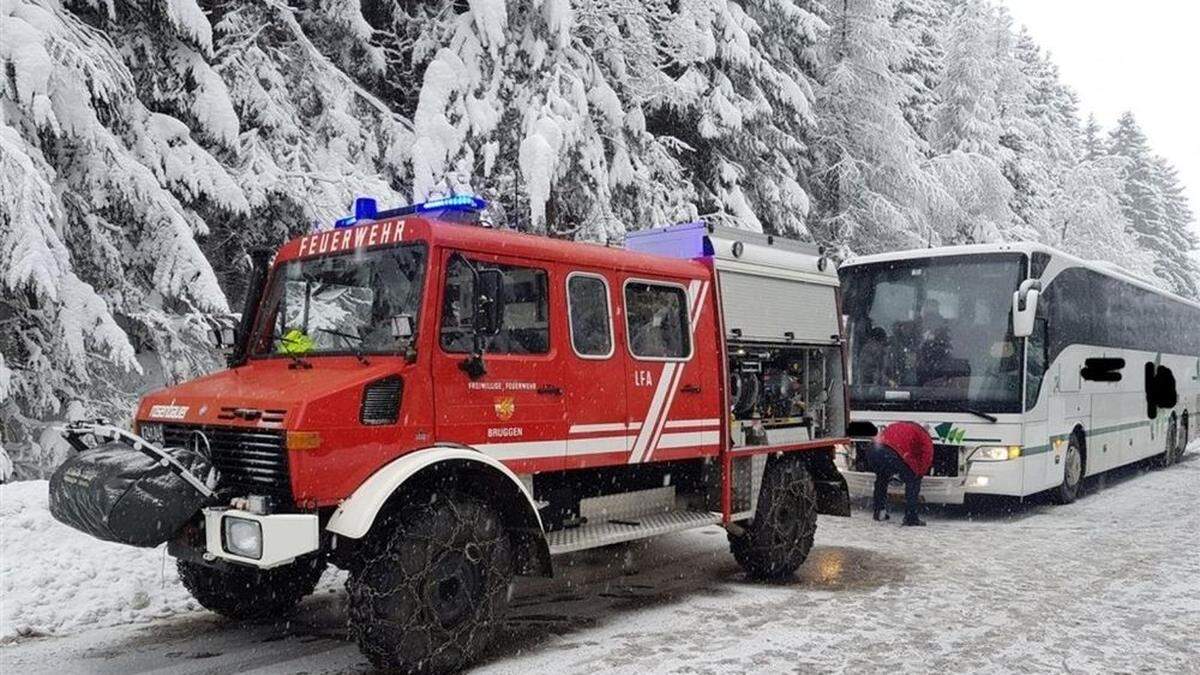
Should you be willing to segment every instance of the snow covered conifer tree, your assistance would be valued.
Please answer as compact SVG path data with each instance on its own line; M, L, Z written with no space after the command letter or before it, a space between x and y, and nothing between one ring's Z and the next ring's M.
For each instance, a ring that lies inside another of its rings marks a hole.
M821 87L817 103L819 125L815 148L817 160L812 184L819 201L812 227L818 239L842 250L874 251L917 246L939 239L927 218L926 197L934 189L933 182L921 167L920 139L900 109L909 89L903 77L890 68L903 44L891 22L891 4L874 0L846 0L828 4L829 37L822 52Z
M1164 281L1167 288L1183 294L1195 294L1192 262L1187 256L1195 244L1191 245L1186 223L1191 217L1186 208L1180 210L1179 205L1187 203L1167 198L1165 194L1178 188L1177 180L1168 166L1154 157L1147 140L1133 114L1128 112L1122 114L1110 135L1109 153L1123 159L1121 205L1141 249L1148 251L1153 257L1153 274Z
M1171 290L1186 297L1200 298L1200 289L1197 285L1197 263L1192 253L1198 248L1196 238L1191 229L1195 217L1176 168L1164 158L1156 156L1153 160L1153 179L1161 204L1161 236L1167 245L1164 249L1154 251L1159 257L1155 270Z
M647 128L656 135L674 139L694 185L702 215L713 221L750 229L802 235L811 200L801 181L807 169L808 149L805 142L812 124L811 51L825 25L815 13L793 0L685 0L669 10L661 30L670 86L648 105Z
M899 61L894 68L904 76L909 89L903 104L905 118L917 133L928 145L936 107L938 100L937 89L942 73L945 55L942 42L945 31L949 8L945 0L897 0L892 19L902 43L898 55Z

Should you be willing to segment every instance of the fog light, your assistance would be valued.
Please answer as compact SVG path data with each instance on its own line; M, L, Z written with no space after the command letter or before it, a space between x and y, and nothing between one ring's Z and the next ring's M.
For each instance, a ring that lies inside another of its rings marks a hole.
M229 553L242 557L257 559L262 558L262 535L261 524L257 521L233 517L225 517L223 521L224 548Z
M991 479L987 476L975 476L972 480L972 485L975 487L987 487Z

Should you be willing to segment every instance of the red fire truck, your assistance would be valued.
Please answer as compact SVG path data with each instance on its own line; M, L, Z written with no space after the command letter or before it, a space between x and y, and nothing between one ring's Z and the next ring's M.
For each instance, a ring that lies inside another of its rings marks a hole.
M463 665L488 642L505 606L512 575L551 575L556 555L708 525L724 526L735 558L753 578L789 575L803 562L812 545L818 513L850 515L846 485L832 459L843 442L847 411L836 273L816 249L784 239L692 223L631 234L622 249L492 229L475 224L482 202L474 197L453 198L386 211L360 199L354 217L287 243L273 256L259 255L240 325L225 334L231 368L145 396L138 408L133 434L95 423L67 430L143 451L185 447L216 469L207 475L172 459L203 506L181 505L182 526L168 534L182 581L204 607L232 617L271 615L287 610L312 590L327 563L346 569L350 631L376 667L443 671ZM97 473L74 467L52 489L52 502L62 503Z

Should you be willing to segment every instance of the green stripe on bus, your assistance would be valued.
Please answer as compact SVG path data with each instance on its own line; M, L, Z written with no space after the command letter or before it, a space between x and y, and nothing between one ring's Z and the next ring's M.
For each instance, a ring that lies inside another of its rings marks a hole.
M1088 438L1139 428L1150 425L1151 421L1142 421L1138 422L1128 423L1099 428L1085 433ZM1022 449L1022 456L1041 454L1050 451L1052 442L1069 439L1071 433L1061 434L1051 437L1051 444L1046 444L1037 446L1032 446Z

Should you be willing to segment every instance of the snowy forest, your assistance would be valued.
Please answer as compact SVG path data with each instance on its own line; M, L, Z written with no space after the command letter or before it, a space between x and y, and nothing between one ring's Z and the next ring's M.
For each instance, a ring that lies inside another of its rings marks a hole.
M1131 113L1102 126L1081 105L1049 55L998 4L984 0L237 0L0 0L0 478L43 476L65 452L50 422L100 416L127 422L138 393L216 368L222 362L207 337L212 320L240 306L252 248L276 245L346 214L355 195L372 195L385 207L457 192L479 193L512 226L553 236L619 244L626 231L694 219L813 240L837 256L958 243L1033 240L1113 263L1180 296L1200 297L1192 212L1176 169L1156 151Z

